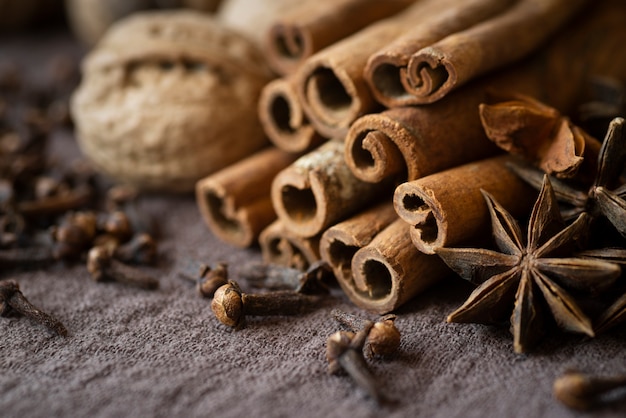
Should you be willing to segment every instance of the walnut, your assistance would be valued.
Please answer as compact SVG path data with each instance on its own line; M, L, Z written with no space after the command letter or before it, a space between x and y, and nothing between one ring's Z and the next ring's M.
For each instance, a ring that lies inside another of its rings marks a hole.
M119 181L144 189L184 192L193 190L196 181L256 151L268 143L257 117L256 105L261 89L271 77L261 53L247 40L237 33L224 27L209 15L187 10L142 12L115 23L83 62L83 81L72 97L71 106L80 148L101 170Z

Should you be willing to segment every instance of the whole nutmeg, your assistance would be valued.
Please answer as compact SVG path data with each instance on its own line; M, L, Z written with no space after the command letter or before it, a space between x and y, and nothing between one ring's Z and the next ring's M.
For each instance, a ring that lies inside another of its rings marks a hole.
M137 11L149 9L152 5L152 0L65 0L68 18L71 27L75 35L84 43L88 45L94 45L98 40L114 22Z
M244 317L242 295L238 286L234 282L230 282L216 289L211 305L211 308L218 320L224 324L231 327L236 328L240 327L243 323Z
M240 34L224 27L209 15L189 10L139 12L114 24L82 63L83 80L71 100L71 109L81 150L102 171L120 182L145 190L188 192L193 191L196 181L249 155L268 144L257 116L257 100L261 90L271 75L258 48Z

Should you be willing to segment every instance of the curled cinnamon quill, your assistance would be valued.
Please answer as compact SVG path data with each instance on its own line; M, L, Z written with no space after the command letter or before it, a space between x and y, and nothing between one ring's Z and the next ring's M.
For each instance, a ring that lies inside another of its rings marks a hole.
M211 231L223 241L241 248L254 245L261 231L277 217L271 203L270 192L272 181L276 174L295 160L297 155L288 153L274 147L268 147L260 151L200 180L196 184L196 200L204 221Z
M306 2L300 2L298 6L280 15L270 28L265 43L265 48L269 65L278 73L284 75L294 72L309 56L329 45L365 27L374 21L382 19L400 11L410 5L415 0L317 0Z
M296 93L292 77L282 77L274 80L265 85L261 92L258 105L259 118L266 134L272 143L277 147L288 152L303 152L309 150L323 142L325 138L321 137L311 125L305 115Z
M407 64L405 85L415 97L413 104L431 103L444 97L452 90L474 78L489 71L520 59L537 48L551 35L555 32L586 4L588 0L524 0L517 3L504 12L467 29L453 34L415 53Z
M366 79L376 100L388 107L393 107L414 104L419 100L414 94L413 89L407 77L407 67L412 55L446 37L450 35L464 30L489 18L511 6L512 0L468 0L451 5L429 19L419 22L396 39L385 46L369 57L364 73Z

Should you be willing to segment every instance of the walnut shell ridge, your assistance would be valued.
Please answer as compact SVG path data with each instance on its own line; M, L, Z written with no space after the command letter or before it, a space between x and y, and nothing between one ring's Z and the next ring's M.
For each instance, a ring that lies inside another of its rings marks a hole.
M182 192L192 191L196 181L249 155L268 144L257 115L257 103L262 87L272 78L263 57L255 45L233 30L224 27L211 16L196 11L180 10L174 11L141 12L119 21L110 28L95 48L87 55L82 64L83 80L72 96L71 109L81 150L102 171L118 181L134 185L140 189Z

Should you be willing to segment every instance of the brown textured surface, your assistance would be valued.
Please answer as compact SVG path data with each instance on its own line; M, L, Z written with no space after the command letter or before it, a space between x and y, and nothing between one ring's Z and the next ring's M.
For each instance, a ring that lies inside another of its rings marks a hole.
M447 417L622 417L626 408L626 400L590 414L572 413L551 398L552 381L569 366L606 374L625 371L626 328L588 341L577 336L557 334L548 337L533 355L514 355L508 328L445 323L445 317L463 302L471 287L454 278L419 296L399 310L396 323L403 335L399 353L394 359L372 361L372 370L385 390L399 402L395 406L379 408L358 391L346 376L331 376L326 373L325 340L339 328L330 317L332 307L362 314L340 292L316 311L299 317L250 318L248 329L229 333L213 319L208 300L198 297L193 286L175 275L189 259L224 260L232 264L235 277L237 263L261 257L257 250L238 250L221 243L206 230L192 196L149 195L141 199L143 210L161 219L160 266L153 271L160 276L161 288L154 292L90 281L84 266L55 266L47 270L0 276L16 278L27 298L63 321L71 333L68 338L57 337L24 319L0 317L0 410L5 417L89 416L93 417L256 416ZM41 64L40 55L68 45L68 39L47 35L26 40L1 39L2 56L30 52L29 61ZM70 138L57 138L53 152L70 158L77 155L76 145Z

